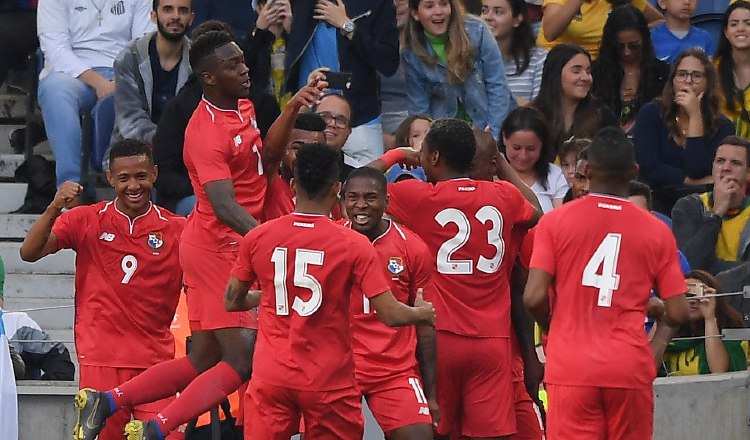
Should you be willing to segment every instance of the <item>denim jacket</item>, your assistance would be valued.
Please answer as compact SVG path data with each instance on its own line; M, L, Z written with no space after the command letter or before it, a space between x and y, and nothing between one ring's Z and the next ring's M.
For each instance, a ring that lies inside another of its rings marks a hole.
M484 23L474 16L467 16L464 25L470 40L476 51L474 65L469 77L464 83L455 85L449 83L447 69L439 60L435 67L428 66L408 47L403 48L402 56L406 77L410 114L426 114L435 119L456 117L458 109L458 99L462 101L476 128L483 129L488 125L494 138L499 138L500 128L507 115L516 105L507 84L503 62L498 46L489 29ZM428 51L433 52L425 37L424 41Z

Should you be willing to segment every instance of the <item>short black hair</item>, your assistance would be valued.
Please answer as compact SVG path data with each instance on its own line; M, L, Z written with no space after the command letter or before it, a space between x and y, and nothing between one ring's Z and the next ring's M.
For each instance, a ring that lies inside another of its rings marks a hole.
M635 180L631 180L629 184L629 196L643 196L646 200L647 207L650 212L652 209L652 191L650 187L646 184L642 182Z
M193 41L189 52L190 64L194 73L199 77L203 70L203 65L206 58L213 55L215 50L220 47L233 42L231 35L224 31L208 31Z
M589 163L592 168L597 170L601 173L608 179L624 181L629 181L631 177L630 173L635 165L635 158L634 147L632 143L620 128L612 127L605 127L598 131L592 140L591 144L588 148Z
M297 151L297 159L294 172L294 179L301 188L311 200L319 198L327 192L335 183L339 181L340 171L340 152L329 145L318 143L303 144Z
M298 115L296 116L293 128L296 129L313 132L323 132L326 128L326 124L322 117L317 114L313 113L298 113Z
M723 138L719 145L730 145L744 148L747 156L746 161L746 165L750 168L750 141L738 136L734 135L730 135Z
M191 36L191 40L196 40L206 33L212 31L223 31L229 34L234 41L235 37L233 31L230 25L225 22L218 20L207 20L193 29Z
M465 121L458 119L443 119L433 122L424 140L423 148L426 147L431 152L438 151L443 159L445 159L449 167L455 171L462 173L468 172L472 164L476 151L476 141L471 126Z
M148 144L143 141L134 139L126 139L115 142L111 147L109 153L109 167L111 168L116 158L123 157L141 156L142 155L146 156L150 164L154 165L152 151Z
M387 194L387 183L386 178L384 174L378 170L372 167L364 166L365 167L356 168L350 172L344 185L345 188L349 181L358 178L364 178L371 179L377 183L377 190L382 193Z
M159 5L161 0L153 0L152 5L152 10L155 11L156 11ZM191 0L190 1L190 6L191 10L193 6L193 1Z

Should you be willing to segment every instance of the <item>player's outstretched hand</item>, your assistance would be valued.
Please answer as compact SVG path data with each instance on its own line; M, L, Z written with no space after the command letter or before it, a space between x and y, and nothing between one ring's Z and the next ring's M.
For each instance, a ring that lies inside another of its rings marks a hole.
M434 326L435 322L435 310L431 302L425 301L423 297L423 289L419 288L414 302L414 306L418 311L420 318L419 323L425 325L429 325Z
M320 100L324 95L328 85L324 75L320 74L319 76L311 75L306 86L301 88L290 100L288 104L293 106L293 108L299 108L306 107L311 108L315 105L320 103Z
M50 205L59 211L66 208L69 208L75 205L78 195L83 191L83 187L78 182L66 181L60 187Z

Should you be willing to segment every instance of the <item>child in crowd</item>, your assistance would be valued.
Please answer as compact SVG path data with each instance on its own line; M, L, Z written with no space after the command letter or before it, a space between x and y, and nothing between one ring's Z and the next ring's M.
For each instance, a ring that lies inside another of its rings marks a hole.
M658 5L663 9L665 21L654 28L651 33L652 40L657 58L671 64L680 52L688 48L697 47L701 48L710 56L714 54L715 43L710 34L703 30L691 25L690 19L697 5L697 0L659 0Z
M423 115L412 115L404 120L395 131L396 147L409 147L415 150L420 151L422 147L422 142L428 131L432 120L429 116ZM410 178L415 178L419 180L425 181L425 175L422 167L408 169L399 164L395 164L386 173L387 182L391 183Z

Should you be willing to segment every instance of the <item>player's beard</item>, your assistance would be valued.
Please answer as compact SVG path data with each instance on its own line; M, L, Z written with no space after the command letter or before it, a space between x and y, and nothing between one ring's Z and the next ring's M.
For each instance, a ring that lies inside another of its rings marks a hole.
M172 42L176 42L181 40L183 36L187 33L188 26L184 26L183 31L175 33L167 30L160 20L157 20L157 24L158 32L167 40Z

